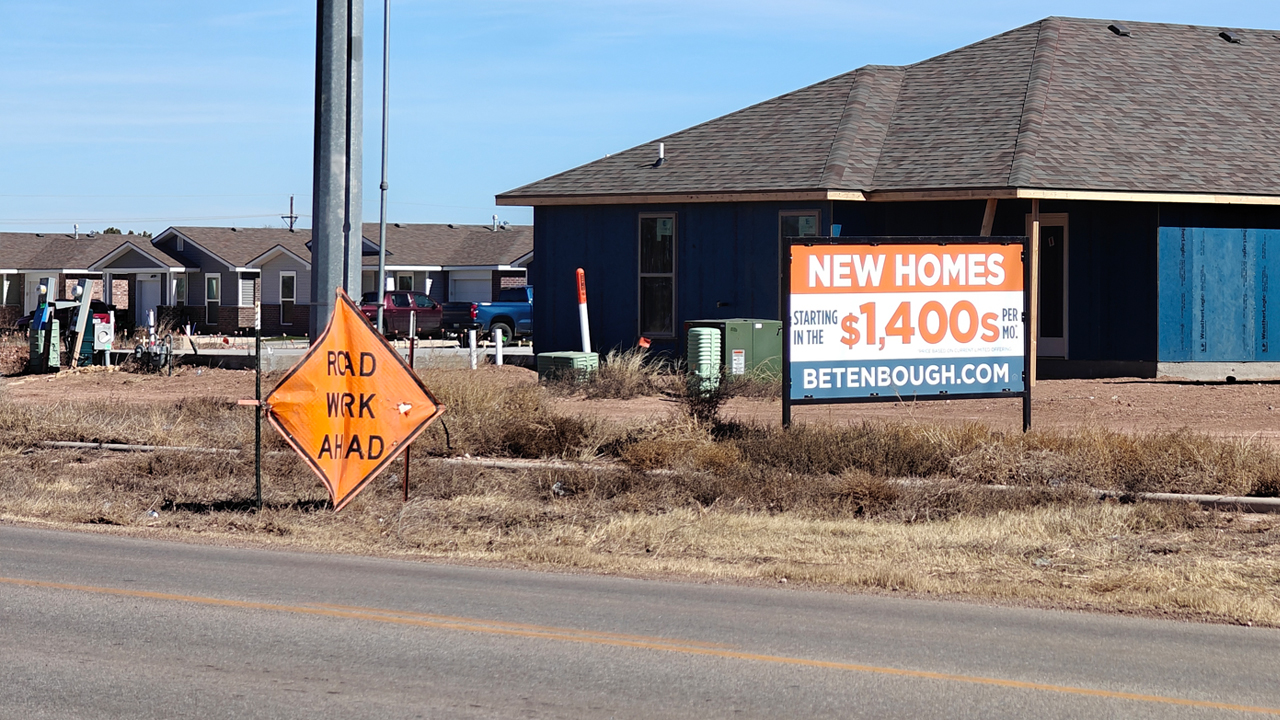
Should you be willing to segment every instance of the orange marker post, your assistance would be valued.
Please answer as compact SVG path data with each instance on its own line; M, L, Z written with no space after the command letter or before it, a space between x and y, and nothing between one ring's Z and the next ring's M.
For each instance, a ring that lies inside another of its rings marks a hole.
M576 272L577 280L579 311L583 352L590 352L591 348L585 282L585 274L583 268L578 268Z

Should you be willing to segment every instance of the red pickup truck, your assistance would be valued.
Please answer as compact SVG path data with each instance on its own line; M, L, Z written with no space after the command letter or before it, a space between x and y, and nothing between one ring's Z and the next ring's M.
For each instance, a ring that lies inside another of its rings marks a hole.
M410 318L412 313L416 334L419 338L438 337L441 333L441 306L422 292L410 291L386 291L383 297L383 334L388 337L408 337L410 327ZM361 313L376 327L379 306L376 291L362 294Z

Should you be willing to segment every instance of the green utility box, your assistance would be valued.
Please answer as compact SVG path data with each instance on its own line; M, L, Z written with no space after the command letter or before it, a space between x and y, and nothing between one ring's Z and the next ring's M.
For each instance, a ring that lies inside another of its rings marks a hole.
M60 321L56 319L51 319L40 329L34 329L34 322L29 329L29 349L28 372L44 372L51 369L57 371L60 367L60 352L61 346ZM50 348L45 348L47 340Z
M538 353L537 358L537 372L540 380L570 378L580 381L594 373L599 368L599 354L592 352L577 352L568 351L562 352Z
M691 328L715 328L720 331L721 363L727 376L779 376L781 372L783 348L782 322L777 320L753 319L725 319L721 320L698 320L685 322L685 334L688 339ZM692 364L693 358L686 358Z

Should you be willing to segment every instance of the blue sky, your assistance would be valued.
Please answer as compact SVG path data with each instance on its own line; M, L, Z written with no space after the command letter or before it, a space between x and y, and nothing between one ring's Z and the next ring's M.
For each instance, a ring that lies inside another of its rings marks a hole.
M912 63L1049 15L1200 24L1239 28L1280 28L1280 10L1272 0L1252 2L981 0L952 1L916 0L474 0L459 2L392 0L389 221L487 223L493 213L515 224L532 222L530 209L493 207L498 193L869 63ZM294 194L303 227L310 224L315 2L270 0L2 0L0 14L6 40L0 47L0 231L52 232L116 227L156 232L172 225L279 226ZM379 181L382 1L366 0L365 220L377 221Z

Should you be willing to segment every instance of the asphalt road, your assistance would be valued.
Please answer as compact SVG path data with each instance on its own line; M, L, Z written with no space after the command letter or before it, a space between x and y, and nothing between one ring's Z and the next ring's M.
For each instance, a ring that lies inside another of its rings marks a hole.
M780 717L887 718L1218 718L1280 715L1280 631L837 594L483 569L375 559L206 547L0 525L0 718L665 718Z

